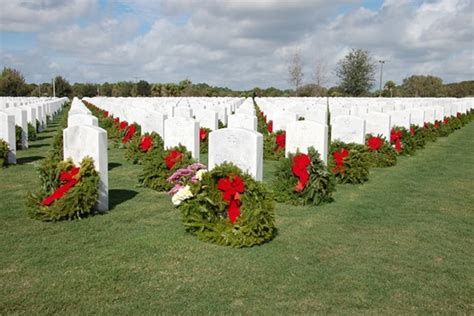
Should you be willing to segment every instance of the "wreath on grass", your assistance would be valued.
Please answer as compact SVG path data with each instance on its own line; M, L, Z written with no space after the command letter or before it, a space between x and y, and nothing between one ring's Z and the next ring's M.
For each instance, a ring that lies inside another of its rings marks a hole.
M15 135L16 149L19 150L23 149L22 138L23 131L21 127L17 125L15 125Z
M203 153L208 153L209 135L210 132L212 132L212 130L208 128L205 128L201 127L199 132L200 148L200 152Z
M35 141L37 138L37 133L36 128L32 125L34 124L28 123L28 139L31 141Z
M384 168L396 165L397 161L397 153L388 141L381 135L374 136L371 134L367 134L366 139L366 146L370 149L371 153L370 158L370 167Z
M267 117L264 112L260 110L260 108L256 105L255 104L255 108L257 115L257 131L260 133L265 136L266 135L270 132L268 132L267 121Z
M403 127L394 127L391 131L390 138L390 142L398 155L412 155L415 153L417 145L416 140L410 131Z
M420 131L421 134L425 141L426 142L435 142L438 136L438 134L434 126L434 124L425 122L423 126Z
M8 164L8 155L10 151L8 144L5 140L1 139L0 140L0 168L6 167Z
M320 158L320 154L312 147L310 147L307 154L300 153L290 154L288 158L281 159L276 171L275 176L271 183L271 189L275 192L274 197L277 202L287 203L295 205L317 205L333 201L332 195L335 190L335 178Z
M332 171L336 178L338 183L344 183L359 184L368 180L369 170L371 163L371 154L370 150L367 146L353 143L346 144L340 141L335 141L331 143L330 150L329 168Z
M155 154L147 156L142 162L143 170L139 177L139 183L144 186L159 191L169 191L173 186L167 179L177 170L189 165L194 162L192 155L184 146L180 145L170 149L159 151Z
M424 148L426 144L426 140L423 133L423 128L416 125L412 124L409 131L412 137L413 137L415 149L416 150Z
M125 159L135 164L141 164L144 159L147 157L145 156L156 155L158 151L162 151L164 147L163 141L160 135L155 132L150 133L146 133L141 136L137 134L130 140L127 146L125 153Z
M249 247L262 244L272 239L275 233L274 204L272 197L263 184L254 180L251 176L232 164L225 163L208 172L202 167L195 164L177 171L168 181L176 187L170 192L173 202L181 212L185 230L195 235L201 240L234 247Z
M85 157L81 162L80 167L76 167L71 160L57 162L52 160L43 160L37 168L40 177L41 189L36 193L28 193L28 197L29 215L33 218L45 221L53 221L79 219L95 213L94 207L98 198L98 194L99 176L94 166L93 159L89 157Z
M275 133L268 133L264 135L264 160L279 160L285 156L286 135L286 131L280 130Z

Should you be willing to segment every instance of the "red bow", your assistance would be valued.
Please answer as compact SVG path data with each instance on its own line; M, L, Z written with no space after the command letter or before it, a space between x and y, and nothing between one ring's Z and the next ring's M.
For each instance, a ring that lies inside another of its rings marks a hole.
M276 137L276 145L275 152L279 152L281 150L285 148L286 140L286 134L284 131L283 133L277 134Z
M415 136L415 130L412 126L410 129L410 134L414 136Z
M176 163L180 162L182 158L183 154L177 150L175 150L173 149L165 158L165 164L167 165L168 169L172 169Z
M445 117L443 121L445 123L443 124L448 124L449 122L449 118Z
M65 193L69 191L72 187L76 185L78 181L74 176L76 176L79 172L80 168L78 167L74 167L69 171L65 171L61 173L60 177L60 181L64 181L66 182L62 185L49 196L46 198L42 200L41 204L47 206L48 206L54 202L54 201L63 197Z
M461 113L459 112L457 112L457 116L456 114L457 118L459 118L461 117Z
M108 111L104 111L103 113L103 117L108 117L109 114Z
M440 126L438 121L435 121L434 125L437 130Z
M298 154L293 157L293 164L291 169L294 175L299 178L298 182L295 187L295 192L299 192L303 191L309 179L309 173L307 169L311 162L310 157L306 154Z
M124 121L120 123L119 126L119 130L121 131L127 128L128 127L128 123L125 121Z
M230 204L229 205L227 212L228 217L232 225L240 215L240 205L241 203L240 198L240 194L244 193L245 187L243 180L238 176L233 176L233 179L231 180L232 175L227 178L222 178L218 180L218 188L222 193L223 200Z
M391 132L391 137L390 135L391 143L395 143L395 149L399 154L401 151L401 143L402 135L403 137L402 131L393 129Z
M368 139L367 145L373 152L379 149L382 145L383 144L383 140L379 137L372 137Z
M115 118L114 120L114 124L117 125L121 124L120 123L120 122L119 118Z
M429 126L427 122L424 123L424 128L429 128Z
M134 135L136 131L136 128L134 124L133 124L128 127L128 128L125 136L123 137L122 142L125 143L129 142L130 140Z
M140 147L141 151L146 152L147 152L152 148L153 144L153 140L151 136L143 136L140 143Z
M272 120L270 120L267 125L267 130L269 133L273 133L273 124Z
M200 130L199 134L200 140L201 142L205 140L207 137L207 133L205 129L204 128L200 128Z
M340 172L338 171L344 167L344 159L349 156L349 152L347 149L343 148L341 148L341 150L333 153L333 157L335 161L336 165L333 169L333 173ZM342 173L344 173L344 170L341 170Z

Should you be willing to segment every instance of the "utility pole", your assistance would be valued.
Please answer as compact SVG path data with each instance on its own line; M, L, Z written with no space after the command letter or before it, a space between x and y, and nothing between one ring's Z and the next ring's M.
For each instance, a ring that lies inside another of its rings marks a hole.
M382 86L383 70L383 66L385 62L385 60L379 60L379 62L381 66L380 76L379 93L379 97L381 97L382 93Z
M56 97L55 92L55 79L56 78L52 79L52 83L53 95L54 99Z

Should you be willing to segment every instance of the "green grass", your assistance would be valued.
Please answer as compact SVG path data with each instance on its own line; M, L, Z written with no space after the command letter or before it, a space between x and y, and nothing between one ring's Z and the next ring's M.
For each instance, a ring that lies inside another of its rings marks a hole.
M0 314L20 313L31 314L152 314L161 313L174 314L231 313L254 314L335 313L413 314L436 313L474 313L474 213L474 123L447 137L439 139L412 157L399 159L397 166L386 169L372 169L369 182L360 186L338 185L334 203L314 208L308 208L277 205L277 237L267 244L249 249L233 249L202 242L184 232L179 212L172 207L169 196L136 186L138 174L142 169L123 160L123 149L109 149L109 161L112 168L109 173L111 210L106 214L72 222L44 223L27 218L25 203L25 192L36 189L38 182L32 161L44 157L52 138L54 125L41 134L29 150L18 152L19 164L0 171ZM265 162L265 179L269 179L275 163Z

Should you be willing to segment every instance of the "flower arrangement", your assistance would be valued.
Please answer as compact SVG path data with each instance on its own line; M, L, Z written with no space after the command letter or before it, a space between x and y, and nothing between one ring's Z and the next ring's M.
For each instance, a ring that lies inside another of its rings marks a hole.
M366 146L370 149L371 153L370 158L370 166L373 167L381 168L393 166L397 163L397 152L383 136L379 135L375 136L368 134L366 137Z
M28 193L29 215L33 218L45 221L51 221L68 220L81 218L95 213L94 207L98 198L99 175L95 169L93 161L91 157L85 157L78 168L70 160L57 162L57 161L45 159L41 163L37 169L40 176L41 188L37 193Z
M10 151L8 144L5 140L1 139L0 140L0 168L6 167L8 164L8 155Z
M213 131L212 130L208 128L203 128L201 127L199 132L200 148L200 152L203 153L207 153L208 151L209 133Z
M181 211L183 223L187 231L195 235L201 240L234 247L249 247L261 244L273 238L275 230L274 221L274 202L263 184L254 180L249 174L243 172L237 167L231 164L226 163L215 167L212 171L205 170L203 165L193 164L181 170L177 170L169 179L170 183L175 186L171 191L173 204Z
M285 131L281 130L274 133L267 133L264 137L264 160L279 160L285 156L286 135Z
M183 146L181 145L176 147L161 151L154 152L142 161L143 170L139 178L139 183L144 186L159 191L169 191L173 186L167 179L178 169L182 168L189 165L194 162L191 153Z
M158 151L162 151L164 144L162 139L160 135L155 132L150 133L146 133L141 136L137 134L129 141L125 153L125 159L135 164L141 164L143 160L152 155L156 155Z
M330 150L329 167L339 183L344 183L359 184L368 180L369 172L369 168L371 164L371 151L368 146L353 143L347 144L339 141L331 142Z
M275 192L274 197L275 201L297 205L317 205L333 201L332 195L335 190L335 178L320 158L320 154L312 147L310 147L307 154L302 153L290 154L288 158L281 159L277 168L274 179L271 183L271 189Z

